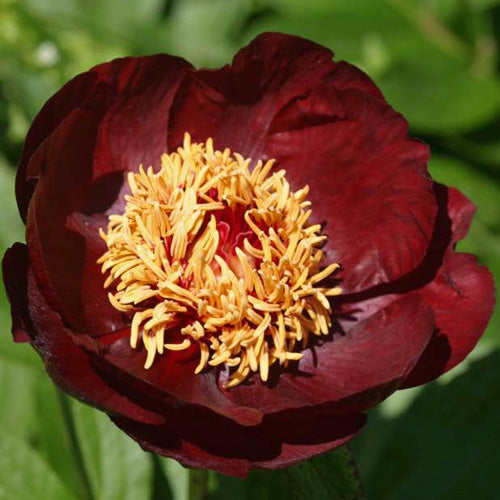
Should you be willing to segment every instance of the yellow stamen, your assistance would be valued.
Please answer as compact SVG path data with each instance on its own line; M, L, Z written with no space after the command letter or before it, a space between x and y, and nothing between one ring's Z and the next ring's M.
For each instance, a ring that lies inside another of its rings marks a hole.
M226 365L231 372L227 388L243 383L251 373L258 373L263 381L268 381L270 367L277 362L285 367L302 356L299 347L305 348L311 335L327 335L332 324L329 298L343 293L339 287L315 286L340 268L336 262L321 269L324 254L318 247L326 237L320 234L321 226L307 224L312 212L307 201L308 187L292 192L284 170L272 173L274 160L259 161L250 173L250 160L226 149L222 152L214 150L212 138L203 143L193 143L186 132L183 144L176 152L162 156L160 170L139 166L138 172L127 175L130 194L125 196L125 214L110 216L107 231L98 230L108 249L98 261L107 277L103 286L116 290L109 293L109 300L115 308L131 316L130 345L136 349L141 338L146 352L145 368L150 368L159 356L198 345L199 359L195 374L213 366ZM235 214L240 217L239 226L246 237L241 241L231 231ZM230 226L230 233L225 240L219 232L219 220ZM179 332L185 339L178 341Z

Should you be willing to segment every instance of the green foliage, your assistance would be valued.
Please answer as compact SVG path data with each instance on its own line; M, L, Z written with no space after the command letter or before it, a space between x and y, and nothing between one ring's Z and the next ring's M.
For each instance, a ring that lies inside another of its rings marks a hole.
M322 456L315 457L297 466L292 467L288 469L290 480L295 487L298 493L298 498L305 499L313 498L316 500L340 500L344 499L361 500L362 496L358 477L354 460L347 448L342 447ZM335 471L342 471L342 474L331 475Z
M126 438L120 430L110 423L106 415L91 408L76 402L71 403L71 416L75 425L76 432L74 438L80 449L82 465L87 472L92 498L102 500L127 500L146 499L150 497L152 477L152 465L149 459L134 441Z
M366 488L372 500L419 500L423 498L430 500L468 500L474 498L493 500L498 498L498 442L500 438L500 406L498 402L498 368L500 364L500 353L496 351L470 364L468 370L445 384L436 382L424 387L404 413L391 420L377 415L369 421L364 443L354 442L366 451L370 446L373 457L359 453L361 468L366 464L364 479ZM383 443L373 446L370 437L383 435Z
M174 460L164 458L160 458L161 467L170 487L170 493L172 500L182 500L188 498L189 479L188 474L188 470Z
M421 136L432 148L431 174L438 180L461 189L479 208L469 236L458 248L475 253L500 278L500 69L499 64L500 0L307 0L0 0L0 251L25 238L14 200L14 171L29 124L45 100L74 75L95 64L115 57L164 51L185 57L198 66L217 66L228 62L235 51L259 32L270 30L299 34L329 46L337 56L361 66L379 84L390 103L408 119L413 134ZM34 500L186 500L189 495L189 472L176 462L147 454L109 422L105 415L63 396L51 383L37 355L26 345L14 344L9 333L10 318L5 292L0 286L0 500L14 498ZM495 498L500 482L496 473L499 411L497 383L499 376L500 314L498 310L474 357L481 359L461 365L443 380L425 388L398 393L371 413L368 426L353 444L368 498L393 500ZM346 450L339 450L283 471L257 471L243 481L210 472L206 494L213 500L311 500L360 498L358 484Z
M417 61L408 60L395 65L380 78L379 82L391 104L406 117L416 131L429 133L444 134L469 130L494 118L500 110L500 85L496 78L478 76L468 73L463 66L446 57L426 56L422 53L422 58Z
M36 498L49 500L75 500L79 499L66 489L55 472L49 468L38 452L24 441L9 434L2 429L0 433L0 499L7 500L14 498L21 500L32 500Z

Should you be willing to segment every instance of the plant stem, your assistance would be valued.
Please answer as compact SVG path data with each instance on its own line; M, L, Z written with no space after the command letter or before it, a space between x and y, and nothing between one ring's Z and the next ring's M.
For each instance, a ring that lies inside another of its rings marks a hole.
M201 469L190 469L189 472L188 500L208 500L208 471Z

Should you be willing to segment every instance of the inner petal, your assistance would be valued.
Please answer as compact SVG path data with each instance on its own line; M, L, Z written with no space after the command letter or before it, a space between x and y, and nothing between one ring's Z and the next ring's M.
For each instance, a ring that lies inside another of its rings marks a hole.
M341 288L318 285L339 268L338 263L323 266L324 255L320 248L326 237L320 234L321 226L308 224L311 213L307 186L292 193L284 170L271 172L275 160L259 162L250 170L251 160L229 150L214 151L212 138L203 143L191 143L190 135L186 132L183 144L175 153L162 155L161 168L156 172L151 167L127 174L130 194L125 196L125 212L109 216L107 232L99 231L109 250L98 260L107 276L104 286L111 289L108 295L111 305L131 318L130 345L135 348L142 344L147 352L145 368L149 368L157 355L198 346L200 358L196 372L222 365L231 371L227 387L238 385L252 373L257 372L264 382L268 379L269 367L276 363L285 366L302 357L300 350L307 346L311 335L328 335L332 323L329 297L341 294Z

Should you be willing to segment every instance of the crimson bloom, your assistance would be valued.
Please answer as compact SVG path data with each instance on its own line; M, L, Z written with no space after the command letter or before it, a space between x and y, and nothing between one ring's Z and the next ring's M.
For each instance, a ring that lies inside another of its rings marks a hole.
M492 276L472 255L454 252L454 245L467 234L475 208L459 191L433 182L427 171L428 146L407 137L407 122L387 104L381 92L365 74L345 62L333 62L330 50L298 37L270 33L261 35L236 55L231 65L217 70L197 70L180 58L164 55L122 59L102 64L74 78L46 103L29 130L17 175L16 192L20 213L26 224L26 244L17 243L6 252L3 263L5 285L11 302L14 341L31 343L44 360L47 371L60 389L106 412L114 422L145 449L175 458L187 466L208 468L242 477L252 468L280 468L346 443L364 426L365 412L396 390L429 382L462 361L475 345L489 321L495 300Z

